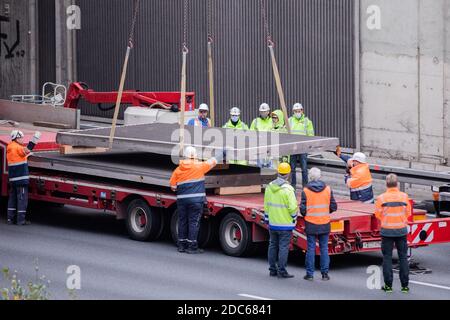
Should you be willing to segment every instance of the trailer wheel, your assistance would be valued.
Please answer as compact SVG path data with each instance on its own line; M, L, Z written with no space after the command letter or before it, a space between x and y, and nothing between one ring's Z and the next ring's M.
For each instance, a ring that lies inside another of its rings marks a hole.
M235 213L228 213L221 222L219 230L219 237L221 246L223 251L228 255L237 257L246 256L252 253L254 248L254 244L252 241L252 234L251 227L239 214Z
M200 221L200 228L198 238L198 245L203 248L211 246L214 239L213 224L211 219L206 219L202 218ZM177 244L178 238L178 210L175 210L172 215L170 225L171 236L174 243Z
M161 225L162 223L161 216L158 211L152 210L144 200L140 199L135 199L128 204L127 210L127 214L126 225L129 236L134 240L141 241L146 241L155 240L160 235Z

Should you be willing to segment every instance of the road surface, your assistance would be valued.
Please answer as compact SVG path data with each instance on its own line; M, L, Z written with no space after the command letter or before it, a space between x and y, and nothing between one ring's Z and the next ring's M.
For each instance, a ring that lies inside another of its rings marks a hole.
M367 285L367 267L381 265L381 253L376 253L331 257L330 282L322 282L318 273L314 282L308 282L302 279L305 272L303 254L291 254L288 269L296 277L292 279L269 278L265 253L248 258L235 258L224 255L219 248L211 248L201 255L178 254L174 245L168 240L151 243L134 242L127 237L124 224L108 214L99 214L95 211L65 206L61 208L40 209L31 215L32 225L23 227L5 225L4 214L0 219L0 266L16 270L22 282L35 278L34 261L38 259L40 274L51 280L50 289L51 299L70 299L66 283L69 276L66 272L68 267L74 265L79 267L81 272L81 289L76 291L76 299L224 299L442 299L450 299L450 244L439 245L415 250L415 259L434 271L430 274L411 276L411 293L406 295L399 292L399 281L396 275L393 295L387 295L379 290L370 290ZM5 280L0 280L0 288L6 285Z

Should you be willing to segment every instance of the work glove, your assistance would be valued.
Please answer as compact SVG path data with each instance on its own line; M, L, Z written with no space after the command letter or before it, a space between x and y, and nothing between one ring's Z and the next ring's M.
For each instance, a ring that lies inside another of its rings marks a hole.
M38 131L36 131L34 135L27 145L27 149L31 152L37 144L41 136L41 133Z
M37 144L41 137L41 133L38 131L37 130L31 140L35 145Z

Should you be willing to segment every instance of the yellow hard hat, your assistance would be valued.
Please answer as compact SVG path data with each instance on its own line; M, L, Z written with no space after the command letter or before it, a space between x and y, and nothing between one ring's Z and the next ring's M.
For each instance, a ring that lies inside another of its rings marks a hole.
M278 169L278 173L284 175L290 174L291 172L291 166L287 163L281 163L280 165L279 163Z

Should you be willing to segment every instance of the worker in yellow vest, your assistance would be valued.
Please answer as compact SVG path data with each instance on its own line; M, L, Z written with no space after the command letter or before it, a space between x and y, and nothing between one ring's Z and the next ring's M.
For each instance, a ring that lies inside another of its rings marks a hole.
M247 124L243 122L240 118L241 112L239 108L235 107L232 107L230 111L230 118L228 122L224 124L222 128L228 129L245 130L249 130ZM248 164L248 162L244 160L229 160L228 162L229 164L246 165Z
M277 276L280 278L291 278L294 276L290 274L286 270L290 245L291 241L292 232L296 225L298 213L298 205L294 190L288 181L291 171L289 163L281 163L278 168L278 178L267 185L265 192L264 201L265 221L269 226L270 241L269 245L268 256L270 276Z
M250 127L250 130L265 132L270 132L273 128L273 124L272 119L270 115L270 106L266 103L262 103L259 108L259 112L260 114L258 118L254 119ZM267 158L258 159L256 165L261 168L272 168L273 166L271 159Z
M383 255L383 273L385 285L381 289L389 293L393 291L392 287L393 283L392 256L394 243L398 253L400 270L399 275L403 293L409 293L409 264L407 255L408 245L407 241L408 227L408 220L412 213L412 208L407 194L402 192L398 188L398 177L394 174L389 174L386 178L386 183L387 191L379 196L376 201L376 206L375 215L381 222L382 251Z
M292 134L307 136L314 136L314 127L312 122L309 118L305 116L304 111L303 105L299 103L295 103L293 107L293 116L289 120L290 125ZM291 182L294 188L296 188L297 182L296 172L297 164L299 161L302 172L302 184L304 188L308 183L308 177L307 160L308 154L301 154L297 155L290 155L290 161L292 172Z
M306 266L306 274L304 279L311 281L314 279L316 244L317 237L318 238L320 250L320 267L322 276L322 280L326 281L330 279L329 274L329 265L330 261L328 251L329 234L331 230L330 220L330 214L337 210L337 204L334 198L331 188L321 181L321 171L317 168L312 168L309 172L309 183L304 187L301 198L300 213L305 217L305 229L307 236L307 250L305 262Z
M286 129L284 113L280 110L276 110L271 113L272 121L273 125L272 132L281 133L288 133L287 129ZM273 168L277 168L280 163L285 162L289 163L289 156L284 156L280 155L277 159L272 159L271 167ZM291 169L292 171L292 166Z
M271 131L273 127L272 119L270 116L270 106L266 103L264 103L260 105L259 110L260 115L258 118L254 119L251 125L250 129L256 131Z

